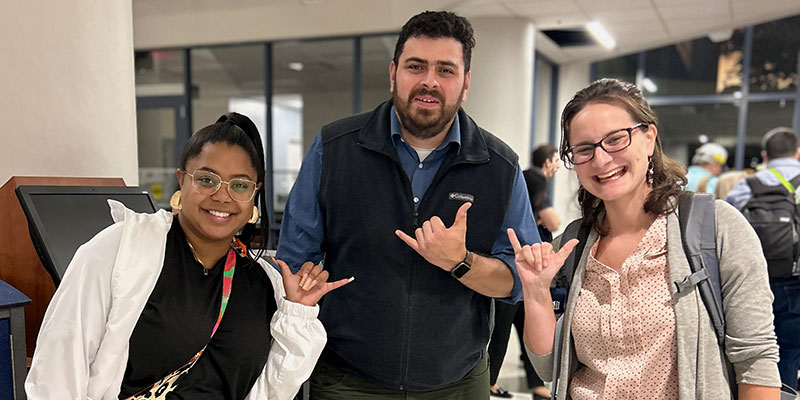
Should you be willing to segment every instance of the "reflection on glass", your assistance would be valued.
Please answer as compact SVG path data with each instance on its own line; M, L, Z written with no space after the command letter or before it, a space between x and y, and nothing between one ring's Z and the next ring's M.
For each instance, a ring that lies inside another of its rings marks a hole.
M632 83L635 83L637 67L637 54L625 56L598 62L594 64L597 79L608 78L613 78L618 79Z
M361 45L361 101L362 111L368 111L373 109L391 97L390 91L389 66L393 58L396 42L399 35L385 35L381 36L369 37L362 38Z
M800 52L800 15L794 17L755 26L753 34L753 47L752 64L750 74L750 91L755 92L777 92L795 91L798 85L798 52Z
M222 115L228 112L238 112L249 117L255 124L264 139L266 128L266 111L264 71L264 45L247 45L245 46L231 46L199 48L191 49L192 85L192 126L195 131L214 122Z
M760 151L761 153L761 140L766 132L776 127L792 127L795 102L790 100L779 100L781 101L757 102L750 102L748 106L748 110L745 143L745 154L744 165L747 167L753 167L761 162Z
M533 123L534 135L534 142L531 147L534 148L536 144L549 143L550 135L551 130L556 128L550 126L551 119L550 116L553 105L551 100L553 69L552 65L538 57L536 59L536 81L535 106ZM532 166L532 158L530 161Z
M306 151L323 125L353 114L353 58L354 40L340 40L291 41L274 44L272 48L273 94L273 125L274 207L278 218L282 212Z
M137 97L146 96L182 96L184 93L184 51L180 50L168 51L153 50L149 51L136 51L134 55L135 69L135 88Z
M657 106L652 107L658 118L658 133L661 138L665 153L672 158L688 166L696 148L700 146L702 139L717 143L725 147L729 151L728 167L733 167L737 133L738 106L731 104L694 104L692 105Z
M175 123L176 113L174 108L137 109L137 141L139 168L139 186L151 193L158 204L162 208L169 208L169 197L176 191L178 186L175 172L178 165L177 155L175 147L176 134Z
M658 96L733 93L741 89L744 29L733 30L730 38L719 42L712 42L708 37L684 42L646 52L646 59L644 69L646 76L658 87Z

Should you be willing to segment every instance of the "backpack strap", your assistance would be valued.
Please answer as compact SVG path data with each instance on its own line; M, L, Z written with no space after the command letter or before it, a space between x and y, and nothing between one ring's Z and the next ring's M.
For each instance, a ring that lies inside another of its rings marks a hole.
M725 324L721 292L721 284L719 270L719 262L716 251L716 229L715 222L714 197L709 194L701 194L689 192L683 192L679 198L679 221L683 247L691 268L692 274L688 276L682 281L674 283L679 294L693 286L697 286L704 304L710 316L716 332L718 344L723 347L725 335Z
M584 225L582 219L576 219L567 226L561 236L561 244L565 243L573 238L577 238L579 242L565 261L561 269L554 279L554 284L556 288L562 288L562 297L566 299L566 295L572 283L575 271L576 271L591 230L590 226ZM560 371L560 361L561 353L563 321L563 314L557 317L554 341L553 356L554 361L553 370L553 392L557 390ZM565 306L566 300L562 304L556 305L554 300L554 312L561 311ZM555 289L551 287L551 296L553 296Z
M569 289L581 258L583 251L591 229L589 225L583 225L583 219L577 219L569 223L562 234L561 245L576 237L579 242L565 261L563 266L554 279L555 286Z
M775 168L769 168L768 170L774 174L780 182L783 187L793 196L796 204L800 205L800 193L796 191L797 183L791 183L784 178L782 174ZM796 176L793 182L799 180Z

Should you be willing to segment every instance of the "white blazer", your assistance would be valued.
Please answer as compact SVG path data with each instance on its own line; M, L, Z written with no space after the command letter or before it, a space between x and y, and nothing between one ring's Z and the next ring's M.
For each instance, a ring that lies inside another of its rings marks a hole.
M128 359L129 339L159 276L164 260L167 234L171 226L173 216L164 209L154 214L137 214L115 201L109 200L115 224L105 229L78 249L46 311L37 341L36 351L25 385L28 399L66 399L117 400ZM272 281L278 310L271 317L270 331L272 340L267 363L246 399L292 399L304 381L308 379L326 342L326 332L318 318L318 306L310 307L286 300L280 273L263 260L257 260Z

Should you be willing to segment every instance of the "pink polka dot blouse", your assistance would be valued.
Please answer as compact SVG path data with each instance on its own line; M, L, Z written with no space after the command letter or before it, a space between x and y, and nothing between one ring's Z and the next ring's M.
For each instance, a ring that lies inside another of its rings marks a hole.
M575 400L594 399L678 399L676 327L669 285L666 239L666 217L662 216L655 220L631 255L625 260L619 273L594 258L598 242L592 247L583 283L576 306L571 329L580 365L569 385L570 397Z

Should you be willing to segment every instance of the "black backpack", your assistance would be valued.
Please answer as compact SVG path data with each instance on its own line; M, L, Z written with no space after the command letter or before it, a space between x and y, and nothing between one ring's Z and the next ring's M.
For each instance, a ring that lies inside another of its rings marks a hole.
M794 188L800 185L800 174L788 183L775 169L770 169L784 184L772 186L766 186L755 176L747 177L746 181L752 192L752 196L742 208L742 213L754 229L758 236L768 265L768 271L770 278L787 277L800 274L798 267L798 259L800 255L800 199L795 192Z

